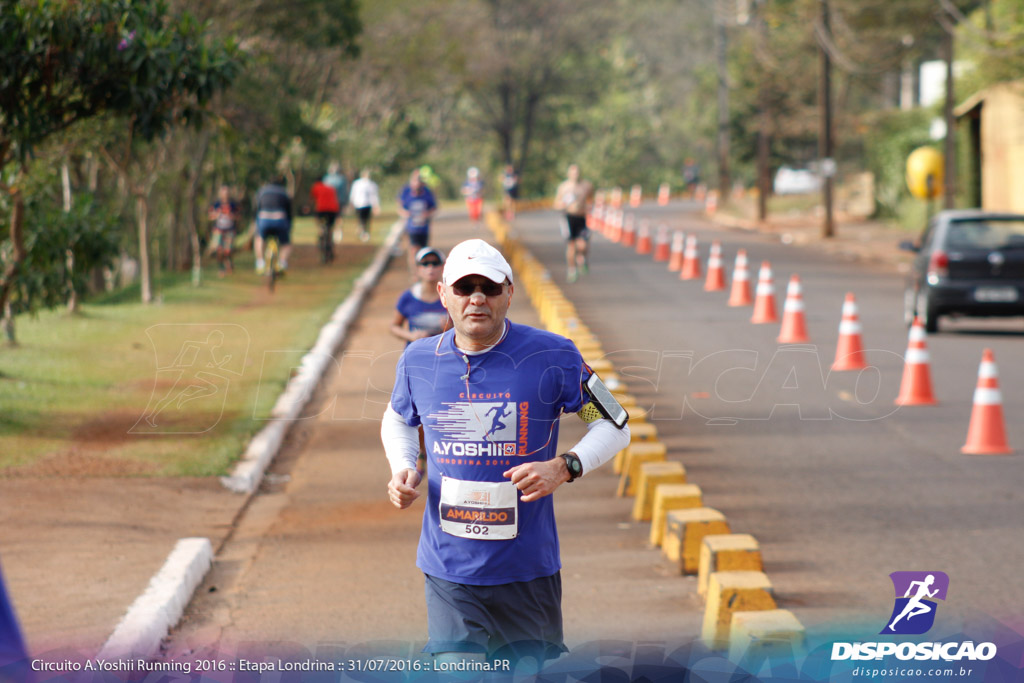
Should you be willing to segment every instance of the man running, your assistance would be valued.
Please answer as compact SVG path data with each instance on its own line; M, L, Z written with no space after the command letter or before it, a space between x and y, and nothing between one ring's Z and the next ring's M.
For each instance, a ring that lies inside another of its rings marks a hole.
M429 642L424 650L442 658L532 658L539 664L564 652L561 605L560 553L551 494L560 486L592 472L630 443L628 425L607 419L622 408L590 394L591 371L570 339L506 320L513 293L513 272L502 254L477 238L458 244L449 254L438 290L454 324L452 330L410 343L398 361L394 389L382 422L381 434L392 475L387 487L390 501L399 509L409 508L420 495L421 475L416 468L419 443L417 427L423 426L428 461L426 499L416 564L425 574ZM587 434L566 453L557 453L559 418L573 412L587 423Z
M282 273L287 269L288 261L291 251L290 235L292 224L292 206L291 199L286 190L284 178L279 176L259 190L256 201L256 216L257 230L254 242L257 272L262 274L266 267L264 257L264 243L267 236L274 235L281 246L279 267Z
M586 225L586 215L593 193L593 187L589 181L581 180L579 166L573 163L567 170L567 179L560 184L556 192L553 208L564 211L563 233L567 241L566 255L567 269L567 280L571 283L576 281L580 275L587 273L589 267L587 250L589 234Z
M408 244L408 262L410 273L415 276L416 253L421 249L429 245L430 229L430 222L437 209L437 204L431 189L423 182L419 169L410 174L409 182L400 192L398 212L401 217L406 219L406 227L405 232Z

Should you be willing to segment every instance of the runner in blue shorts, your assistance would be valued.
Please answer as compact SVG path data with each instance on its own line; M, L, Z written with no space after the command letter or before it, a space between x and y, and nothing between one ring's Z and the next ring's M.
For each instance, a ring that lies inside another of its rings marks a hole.
M285 180L279 177L264 186L259 190L256 201L256 218L257 232L254 242L256 257L256 270L262 273L265 268L264 255L264 240L271 235L275 236L281 245L280 264L281 271L287 269L289 255L291 251L290 238L292 223L292 203L285 187Z
M425 508L416 564L424 572L429 638L425 651L444 658L486 657L492 660L534 658L539 664L564 652L561 606L560 554L551 492L598 467L630 443L624 412L590 370L571 340L506 319L514 288L512 270L499 251L476 238L457 245L449 254L438 289L454 329L409 344L398 363L393 393L382 423L382 440L392 472L387 494L396 508L408 508L420 495L421 474L417 471L418 427L422 425L428 461ZM587 424L587 433L569 452L557 453L559 419L563 413L577 413Z
M398 214L406 220L405 232L408 243L408 264L411 275L415 276L415 256L418 251L429 244L430 223L438 208L436 200L431 190L422 180L419 168L410 174L409 182L401 191L398 202Z

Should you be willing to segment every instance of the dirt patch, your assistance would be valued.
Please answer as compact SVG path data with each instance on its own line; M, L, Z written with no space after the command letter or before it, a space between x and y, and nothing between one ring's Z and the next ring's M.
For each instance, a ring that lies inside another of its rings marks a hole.
M159 468L156 464L111 457L91 452L85 449L73 447L65 452L44 457L30 465L5 469L0 476L7 478L88 478L149 476L155 474Z

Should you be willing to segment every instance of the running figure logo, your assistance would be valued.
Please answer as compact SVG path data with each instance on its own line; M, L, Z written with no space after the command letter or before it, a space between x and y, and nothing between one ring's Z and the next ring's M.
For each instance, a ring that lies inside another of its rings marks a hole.
M159 324L145 330L156 353L156 373L153 392L143 414L128 432L135 434L205 433L214 428L222 417L231 381L241 377L249 347L249 335L245 329L237 325Z
M494 406L485 413L487 415L494 413L493 421L490 428L487 433L487 436L493 435L499 431L507 429L507 425L500 420L513 414L512 410L505 410L507 403L503 403Z
M468 442L488 442L493 443L514 442L516 438L515 402L509 401L494 402L490 401L461 401L441 404L446 408L428 416L443 438Z
M894 608L886 627L879 633L884 634L917 635L926 633L933 626L937 605L935 599L946 600L949 583L949 575L939 571L918 572L910 571L901 571L889 574L894 586L896 596Z

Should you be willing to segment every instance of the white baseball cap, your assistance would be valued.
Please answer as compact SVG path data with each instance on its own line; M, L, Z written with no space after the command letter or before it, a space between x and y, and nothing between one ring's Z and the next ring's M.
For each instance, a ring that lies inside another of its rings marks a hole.
M503 283L506 279L512 284L513 278L511 267L499 251L481 239L471 239L462 242L455 246L449 253L443 272L443 282L448 286L468 275L481 275L497 283Z

